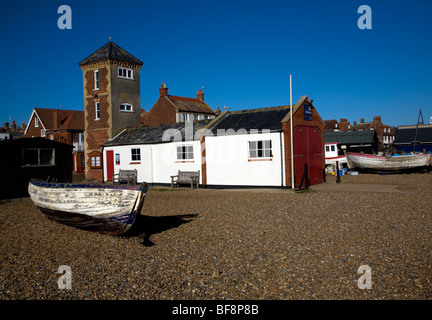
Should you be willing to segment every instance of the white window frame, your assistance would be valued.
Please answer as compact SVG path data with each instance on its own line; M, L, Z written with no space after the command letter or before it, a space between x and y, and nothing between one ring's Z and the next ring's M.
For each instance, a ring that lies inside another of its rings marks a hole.
M45 129L41 129L41 137L45 137L46 135L46 130Z
M180 145L176 146L176 155L177 161L193 161L194 159L194 150L193 145L185 144L184 145Z
M133 148L129 149L131 150L131 161L141 161L141 149L139 148Z
M94 90L99 90L99 70L95 70L94 73Z
M100 120L100 102L95 102L95 120Z
M128 103L121 103L120 106L120 111L125 112L133 112L133 105Z
M38 128L39 126L39 120L37 116L35 118L35 127Z
M249 160L254 160L271 159L273 158L272 147L272 140L254 140L252 141L248 141L248 154Z
M125 79L129 79L133 80L133 69L118 67L117 77Z

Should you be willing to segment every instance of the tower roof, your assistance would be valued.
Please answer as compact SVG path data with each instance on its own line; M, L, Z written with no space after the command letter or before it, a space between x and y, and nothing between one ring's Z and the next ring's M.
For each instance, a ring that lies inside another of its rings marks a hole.
M81 66L94 62L108 59L112 59L122 61L128 62L140 65L144 63L133 56L125 50L120 47L110 40L108 43L107 43L95 52L85 59L78 64Z

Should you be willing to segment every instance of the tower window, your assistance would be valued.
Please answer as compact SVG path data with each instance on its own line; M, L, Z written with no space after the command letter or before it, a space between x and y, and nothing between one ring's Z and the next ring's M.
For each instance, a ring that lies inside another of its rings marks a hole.
M118 77L123 78L129 79L133 79L133 70L131 69L123 68L119 67L118 70Z
M131 112L133 111L133 106L130 104L126 103L122 103L120 106L120 111L124 111Z
M99 120L100 118L100 104L101 103L97 102L95 104L95 120Z
M94 73L94 84L95 88L93 89L98 90L99 90L99 70L95 70Z

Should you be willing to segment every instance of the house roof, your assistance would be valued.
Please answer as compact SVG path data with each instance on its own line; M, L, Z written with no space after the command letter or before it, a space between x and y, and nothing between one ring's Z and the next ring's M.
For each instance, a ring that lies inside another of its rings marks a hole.
M184 112L200 113L211 114L215 115L215 110L211 109L209 105L203 101L196 98L183 97L177 96L168 95L164 97L169 100L179 111Z
M111 59L129 62L140 65L144 64L142 61L136 58L125 50L120 47L112 41L110 41L95 52L85 59L79 63L80 66L88 64L93 62L105 60L107 59Z
M353 144L372 143L377 133L373 130L366 130L364 131L347 131L343 132L339 131L325 131L325 143L329 143L333 142L343 144Z
M220 119L213 124L209 129L216 133L218 129L229 130L227 129L232 129L236 131L243 129L249 131L254 129L259 130L282 131L282 121L289 111L290 106L280 106L278 107L263 108L229 112L227 111L222 114Z
M415 139L416 126L408 128L396 128L395 133L395 137L394 144L397 145L405 144L409 144L409 145L413 143ZM426 126L419 126L417 133L417 140L416 144L420 143L421 144L432 144L432 126Z
M193 139L197 130L204 129L212 120L202 120L200 121L196 121L185 123L165 124L150 126L145 126L128 128L112 139L101 146L105 147L123 145L152 144L162 143L175 140L175 139L180 137L175 136L180 133L182 141L189 141ZM193 131L187 133L189 134L193 134L193 136L186 136L186 130L187 126L193 124ZM163 139L165 133L168 140Z
M84 131L84 111L72 110L59 109L41 108L34 108L28 124L30 123L34 114L38 117L44 129L49 130L75 130ZM54 113L58 111L58 128L54 128ZM27 125L25 133L30 126Z

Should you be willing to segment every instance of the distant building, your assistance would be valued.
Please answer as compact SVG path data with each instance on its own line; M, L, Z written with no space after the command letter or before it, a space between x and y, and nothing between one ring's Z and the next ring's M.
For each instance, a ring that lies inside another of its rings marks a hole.
M18 138L22 136L23 132L23 127L25 130L25 125L26 124L22 123L22 127L20 128L16 125L15 121L12 121L12 125L10 127L9 122L5 122L3 127L0 127L0 140L10 140Z
M419 124L417 130L417 125L400 126L396 128L394 145L398 151L411 152L413 151L424 152L432 151L432 124Z
M215 118L216 113L204 100L204 94L202 90L198 90L195 98L184 97L168 95L168 88L164 82L159 89L160 97L149 111L144 113L143 118L143 125L173 124L188 121L194 121L211 119Z
M347 119L342 118L339 122L336 120L326 120L325 122L327 131L338 131L342 132L353 131L360 131L375 130L379 143L380 148L386 148L390 147L393 143L395 138L395 128L389 125L383 124L381 120L381 116L374 116L373 121L367 122L366 123L362 117L359 124L355 120L351 126Z
M78 64L83 71L84 105L84 115L85 129L84 134L85 156L85 170L86 178L102 181L103 177L103 166L101 145L114 137L128 127L139 126L141 117L140 96L140 72L143 62L136 58L113 42L110 41Z
M45 108L34 108L27 125L24 133L25 137L40 137L59 142L65 143L73 146L73 171L80 173L84 171L84 112L76 110L55 109Z

